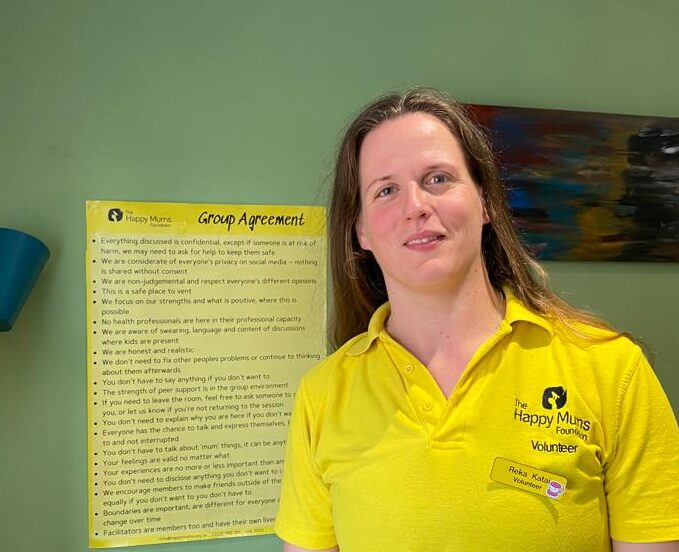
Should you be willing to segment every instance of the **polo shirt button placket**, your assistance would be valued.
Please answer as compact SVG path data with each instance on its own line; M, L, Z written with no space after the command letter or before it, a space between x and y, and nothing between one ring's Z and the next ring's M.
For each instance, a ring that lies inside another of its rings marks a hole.
M410 375L411 374L413 373L414 369L415 368L411 365L409 364L405 366L405 372Z
M425 402L421 407L422 411L427 413L431 411L433 408L433 404L430 402Z

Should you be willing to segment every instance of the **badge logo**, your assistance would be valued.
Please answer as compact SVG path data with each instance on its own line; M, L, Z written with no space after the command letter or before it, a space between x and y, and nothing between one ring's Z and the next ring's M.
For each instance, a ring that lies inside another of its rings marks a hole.
M550 480L547 488L545 492L546 495L553 499L558 499L565 491L565 486L560 483L556 481Z
M557 410L563 408L567 401L567 390L560 386L558 387L549 387L544 390L542 398L542 407L549 410Z
M113 208L108 210L108 220L112 222L119 222L121 221L123 217L123 211L117 208Z

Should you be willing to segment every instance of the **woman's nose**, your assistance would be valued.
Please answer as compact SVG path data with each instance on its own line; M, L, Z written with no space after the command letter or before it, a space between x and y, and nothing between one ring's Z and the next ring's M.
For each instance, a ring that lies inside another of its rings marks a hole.
M429 204L426 192L418 183L412 183L407 187L405 195L404 209L405 217L408 219L413 219L423 217L428 217L431 213L431 207Z

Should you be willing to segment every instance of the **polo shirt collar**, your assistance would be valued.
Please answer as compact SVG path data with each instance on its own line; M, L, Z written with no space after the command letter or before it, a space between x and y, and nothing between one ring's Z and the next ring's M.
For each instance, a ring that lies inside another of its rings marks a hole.
M552 325L545 317L530 310L516 297L508 286L504 286L503 291L506 301L506 310L504 320L512 326L515 322L524 321L534 324L546 330L549 334L553 336L554 332Z
M531 311L515 296L509 287L505 286L503 292L506 299L506 309L504 321L513 326L515 322L524 321L538 326L544 329L551 335L553 335L553 330L552 326L548 320L542 316ZM366 352L384 329L386 321L391 311L390 305L387 301L377 309L373 314L370 320L367 332L359 335L346 353L351 356L357 356Z
M373 314L370 320L367 332L361 334L347 352L351 356L356 356L365 353L373 342L384 329L386 321L391 311L390 305L387 301L379 307Z

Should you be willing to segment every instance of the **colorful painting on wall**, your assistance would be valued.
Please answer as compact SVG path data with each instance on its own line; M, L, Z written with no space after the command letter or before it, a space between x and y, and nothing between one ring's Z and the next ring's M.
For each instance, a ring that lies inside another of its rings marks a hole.
M679 262L679 119L567 111L470 105L480 122L488 128L497 151L503 177L509 188L510 204L524 239L542 260L629 261L662 261Z

